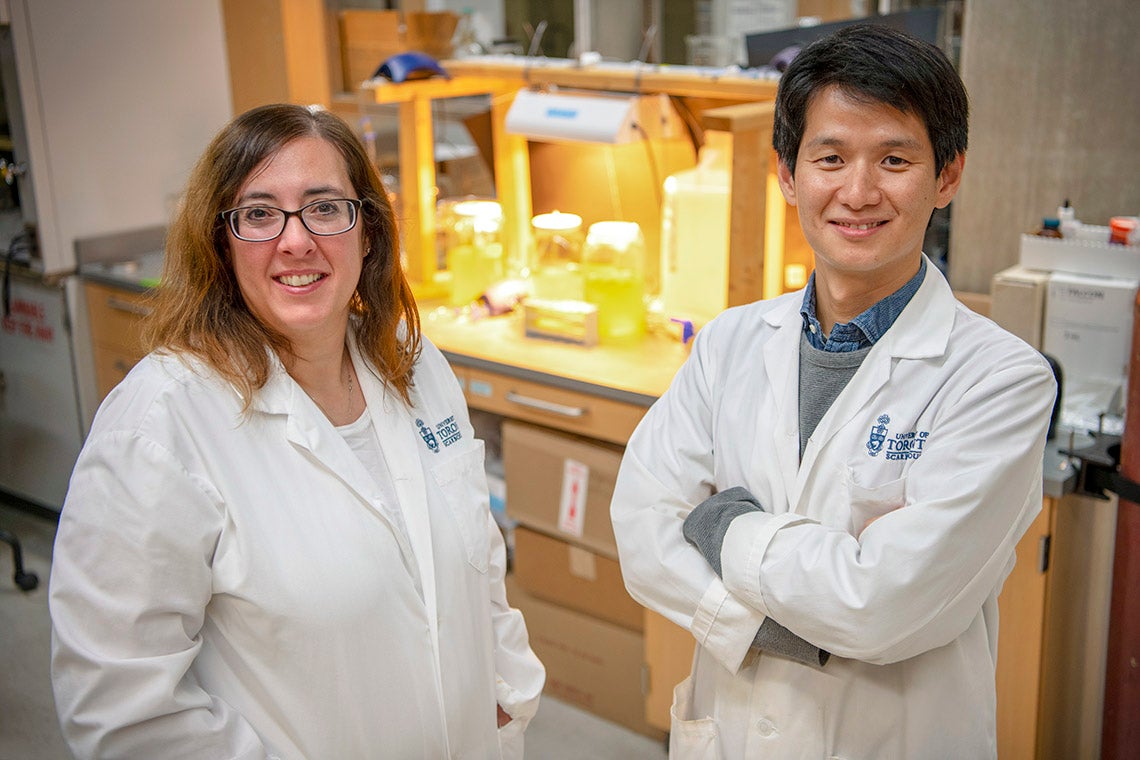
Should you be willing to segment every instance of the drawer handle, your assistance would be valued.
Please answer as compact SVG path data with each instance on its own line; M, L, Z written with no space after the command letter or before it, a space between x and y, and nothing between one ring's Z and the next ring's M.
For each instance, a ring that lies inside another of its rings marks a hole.
M126 300L113 296L109 296L106 302L110 308L140 316L147 316L153 311L149 307Z
M529 408L547 412L570 418L579 418L585 415L587 410L585 408L566 405L525 396L509 390L504 396L507 401Z

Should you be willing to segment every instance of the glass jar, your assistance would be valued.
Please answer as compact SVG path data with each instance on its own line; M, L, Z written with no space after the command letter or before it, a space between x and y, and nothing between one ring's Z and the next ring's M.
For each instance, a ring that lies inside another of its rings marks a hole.
M451 306L462 306L474 301L492 284L503 279L502 212L499 202L486 200L469 200L455 203L445 219L438 222L443 225L446 248L447 267L451 274Z
M584 285L581 263L583 242L582 219L579 215L554 211L549 213L537 215L532 218L532 257L530 271L533 296L538 299L559 300L584 300Z
M598 334L600 342L619 343L640 339L645 333L646 310L644 300L644 241L639 225L634 222L604 221L590 224L582 256L585 300L596 305L598 309Z

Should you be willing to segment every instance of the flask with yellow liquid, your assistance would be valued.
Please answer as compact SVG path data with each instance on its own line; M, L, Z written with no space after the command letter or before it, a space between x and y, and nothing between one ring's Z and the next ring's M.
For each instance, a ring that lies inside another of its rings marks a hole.
M584 298L598 307L598 336L601 343L618 343L635 341L645 334L646 311L644 300L644 240L639 226L636 222L602 221L589 226L582 257L582 269L584 276Z
M502 211L499 202L486 200L471 200L460 202L451 207L449 226L445 231L447 267L451 274L451 306L463 306L478 298L489 286L503 278L503 249L501 241Z
M530 272L533 296L538 299L555 300L584 300L584 284L581 261L583 243L582 220L579 215L554 211L534 216L532 220L532 260Z

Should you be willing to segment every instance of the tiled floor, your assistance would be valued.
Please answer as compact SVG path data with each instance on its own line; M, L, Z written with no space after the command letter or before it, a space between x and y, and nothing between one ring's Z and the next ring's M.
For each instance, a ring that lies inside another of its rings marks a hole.
M40 576L40 587L27 594L20 592L12 581L12 559L7 544L0 544L0 760L66 760L70 757L57 728L49 677L49 646L50 628L47 607L47 589L54 524L51 520L8 506L0 495L0 527L17 534L22 544L26 568ZM668 755L661 743L545 696L538 714L527 731L527 757L539 760L661 760Z

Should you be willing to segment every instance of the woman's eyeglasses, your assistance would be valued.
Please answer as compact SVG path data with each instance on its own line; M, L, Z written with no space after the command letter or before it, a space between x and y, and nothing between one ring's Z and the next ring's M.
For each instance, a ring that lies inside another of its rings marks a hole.
M316 236L330 236L344 233L352 229L356 224L362 201L357 199L328 199L315 201L292 211L264 205L245 206L223 211L220 215L228 224L231 231L236 238L249 242L263 242L275 239L283 232L290 216L298 216L306 229Z

